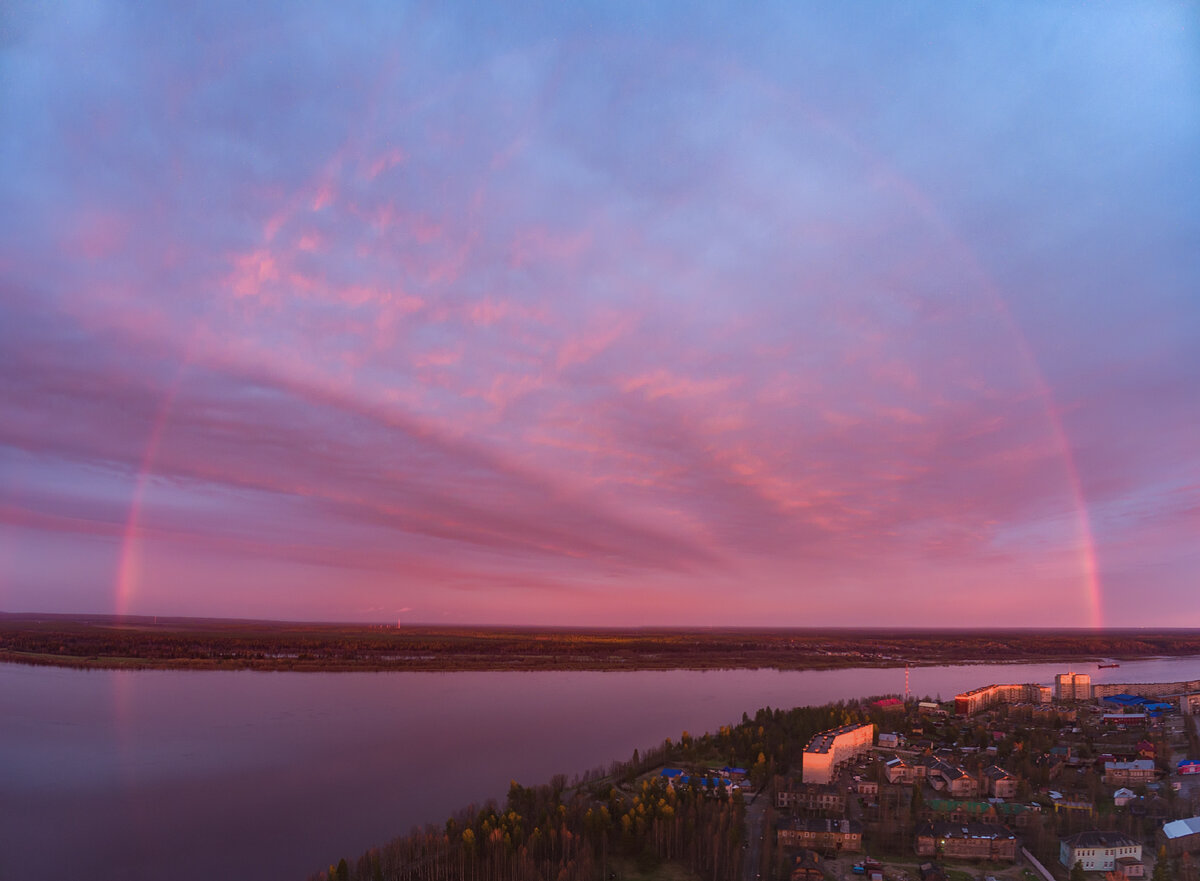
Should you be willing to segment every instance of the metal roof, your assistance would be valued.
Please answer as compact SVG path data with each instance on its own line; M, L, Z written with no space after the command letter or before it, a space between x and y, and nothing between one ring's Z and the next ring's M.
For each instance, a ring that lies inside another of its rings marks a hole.
M1193 817L1174 821L1164 824L1163 829L1164 835L1169 839L1176 839L1200 833L1200 817Z

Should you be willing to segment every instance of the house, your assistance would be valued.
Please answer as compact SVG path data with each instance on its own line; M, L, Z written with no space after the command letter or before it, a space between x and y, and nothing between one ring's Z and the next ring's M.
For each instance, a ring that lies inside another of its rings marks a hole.
M1111 761L1104 763L1104 771L1103 782L1110 785L1129 786L1153 781L1155 776L1155 762L1145 759L1126 762Z
M898 733L890 732L881 732L878 737L878 746L883 748L894 749L900 746L901 737Z
M1017 837L1004 826L998 824L933 822L924 824L917 832L916 851L919 856L936 856L951 859L978 859L1015 861L1017 850Z
M1136 794L1131 790L1127 788L1119 788L1114 794L1114 805L1119 807L1124 806L1136 797Z
M1017 790L1017 779L1006 771L994 764L984 769L983 774L987 782L988 794L995 798L1014 798Z
M856 779L855 784L855 791L861 796L877 796L879 792L879 783L863 779Z
M914 767L901 758L897 757L885 762L884 769L888 784L912 784L917 776Z
M1192 759L1186 759L1179 762L1177 766L1177 773L1182 775L1189 774L1200 774L1200 760Z
M1144 876L1141 844L1123 833L1106 831L1086 831L1063 839L1060 846L1060 863L1070 869L1077 862L1081 863L1084 871L1105 872L1118 871L1124 878L1139 878Z

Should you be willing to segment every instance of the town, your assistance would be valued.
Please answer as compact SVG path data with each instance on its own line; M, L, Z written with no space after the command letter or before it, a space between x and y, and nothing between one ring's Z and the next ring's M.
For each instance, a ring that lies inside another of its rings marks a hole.
M891 697L867 702L869 720L836 727L812 737L804 749L800 768L774 777L767 791L768 852L762 866L769 876L800 881L865 877L870 881L946 881L950 879L1176 879L1200 879L1200 754L1195 718L1200 709L1200 681L1148 684L1092 684L1088 674L1068 672L1057 676L1054 685L990 684L958 695L949 703Z
M1200 680L1163 683L1093 684L1088 674L1066 671L1051 684L988 684L944 701L907 694L743 714L741 721L695 737L687 732L612 764L529 788L513 781L503 806L493 802L459 811L442 826L431 825L310 876L311 881L510 881L1053 881L1200 881Z

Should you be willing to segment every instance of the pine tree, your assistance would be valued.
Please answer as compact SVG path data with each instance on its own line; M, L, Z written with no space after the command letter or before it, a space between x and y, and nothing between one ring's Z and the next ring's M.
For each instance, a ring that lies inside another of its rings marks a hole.
M1151 877L1151 881L1171 881L1169 862L1164 848L1161 848Z

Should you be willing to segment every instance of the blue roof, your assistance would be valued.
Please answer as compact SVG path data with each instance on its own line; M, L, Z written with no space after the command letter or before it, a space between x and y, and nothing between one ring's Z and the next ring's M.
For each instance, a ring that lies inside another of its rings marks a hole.
M684 772L682 769L670 768L665 768L661 773L662 777L672 778L684 776Z

